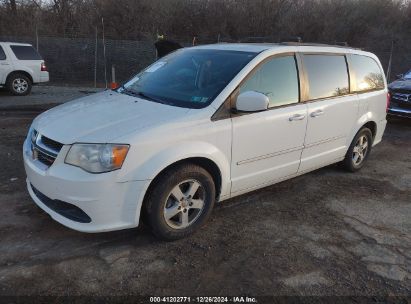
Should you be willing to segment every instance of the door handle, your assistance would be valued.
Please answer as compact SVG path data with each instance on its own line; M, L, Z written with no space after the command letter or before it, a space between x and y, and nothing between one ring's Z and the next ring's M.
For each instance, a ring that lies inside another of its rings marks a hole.
M10 65L7 63L1 63L1 65Z
M294 115L290 117L289 116L289 121L293 121L302 120L305 118L305 115L301 114L296 114Z
M317 110L313 112L309 115L314 118L320 116L324 114L324 111L322 110Z

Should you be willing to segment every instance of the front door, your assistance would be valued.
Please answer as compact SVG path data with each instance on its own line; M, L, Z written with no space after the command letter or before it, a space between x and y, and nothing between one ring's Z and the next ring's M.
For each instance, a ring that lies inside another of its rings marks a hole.
M239 88L239 93L250 91L255 91L266 94L269 98L270 102L268 111L242 114L232 117L233 133L231 174L232 178L232 191L233 195L270 184L294 174L298 171L305 135L307 120L307 105L299 103L299 82L298 71L294 54L290 54L273 57L265 61L251 73Z

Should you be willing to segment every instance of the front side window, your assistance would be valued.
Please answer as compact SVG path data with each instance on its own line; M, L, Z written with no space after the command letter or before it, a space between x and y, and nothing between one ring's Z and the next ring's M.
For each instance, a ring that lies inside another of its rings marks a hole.
M12 45L10 47L17 59L22 60L42 60L42 58L38 52L32 46Z
M203 108L210 104L215 98L244 67L249 62L256 56L256 53L238 51L199 49L182 49L160 59L133 78L117 91L121 93L135 95L157 102L175 106L190 108Z
M310 100L333 97L344 95L349 93L349 80L346 62L344 55L316 55L306 54L302 56L305 70L307 74L309 98Z
M384 77L381 70L376 61L372 58L367 56L359 55L351 55L351 76L353 79L354 86L353 89L354 92L362 92L366 91L384 89Z
M265 94L269 99L269 107L273 107L296 103L299 101L299 96L298 73L294 56L276 57L265 62L246 80L240 88L240 93L248 91L254 91Z
M5 60L6 59L6 55L2 47L0 45L0 60Z

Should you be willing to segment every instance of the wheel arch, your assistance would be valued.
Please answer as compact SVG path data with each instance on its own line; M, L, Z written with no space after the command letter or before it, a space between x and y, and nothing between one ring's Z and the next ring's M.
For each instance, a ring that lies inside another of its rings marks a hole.
M22 74L29 78L29 79L31 82L32 85L34 83L32 75L28 72L23 70L15 70L11 72L7 75L6 82L7 83L9 81L10 77L16 74Z
M347 146L349 146L356 135L362 128L366 127L370 129L372 133L373 139L374 140L377 134L378 128L378 124L377 122L378 120L376 116L372 111L368 111L359 117L355 124L355 125L352 129L350 136L347 139Z
M216 199L217 201L221 193L222 187L222 181L223 179L221 171L218 165L214 161L209 158L205 157L190 157L182 159L170 164L165 167L159 172L157 174L153 180L149 184L144 194L141 204L139 216L144 218L146 215L146 208L145 210L148 195L159 179L165 172L186 163L189 164L194 164L198 165L203 168L208 172L209 172L212 177L216 187Z
M189 157L187 158L181 159L170 164L163 168L155 177L150 183L144 196L143 204L147 195L151 189L156 183L157 180L167 171L177 167L182 164L195 164L201 167L207 171L212 177L216 187L216 193L217 199L221 193L222 183L222 174L220 169L218 165L214 161L209 158L203 157Z
M362 126L361 126L359 130L360 130L365 127L369 128L370 129L372 133L373 139L373 141L377 133L377 123L374 121L369 121L366 123Z

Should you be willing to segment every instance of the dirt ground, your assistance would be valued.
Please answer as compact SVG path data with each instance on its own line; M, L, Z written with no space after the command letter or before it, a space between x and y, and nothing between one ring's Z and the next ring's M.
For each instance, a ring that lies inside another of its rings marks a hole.
M73 99L82 97L86 95L94 93L103 90L100 88L76 87L66 86L67 87L55 86L39 85L33 87L31 94L28 96L11 96L5 88L0 88L0 110L5 108L10 109L10 107L27 110L27 105L35 107L48 105L65 102Z
M390 295L411 296L411 120L390 119L383 142L374 148L366 166L356 174L348 173L334 165L228 201L215 207L211 221L204 228L192 237L172 243L160 242L153 237L146 227L100 234L86 234L73 231L55 222L32 202L25 188L25 174L22 162L22 144L32 120L44 107L37 93L14 102L6 93L0 93L0 295L179 295L352 295L383 296ZM74 96L69 94L63 98L57 93L43 103L61 102ZM20 107L11 107L17 103Z

